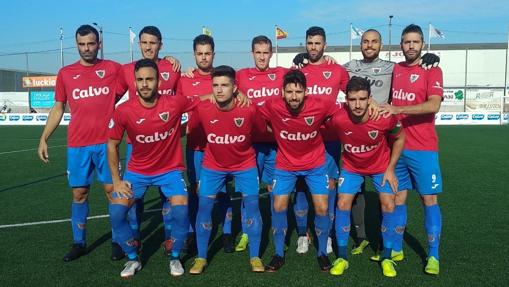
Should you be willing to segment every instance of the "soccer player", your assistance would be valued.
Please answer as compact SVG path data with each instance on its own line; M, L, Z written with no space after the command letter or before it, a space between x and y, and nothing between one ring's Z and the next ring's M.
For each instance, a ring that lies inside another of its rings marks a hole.
M422 31L419 26L412 24L403 29L400 45L406 60L397 64L394 68L392 82L392 105L381 105L381 111L385 110L400 117L401 124L406 134L406 140L404 149L396 167L396 172L402 192L399 192L396 198L396 205L405 205L407 190L415 188L421 197L424 208L425 218L425 228L428 240L428 256L425 270L426 274L439 275L439 246L442 222L440 209L438 203L438 194L442 192L442 180L438 156L438 138L435 129L435 115L440 109L443 93L443 76L440 68L433 68L429 70L421 69L418 64L421 59L421 54L424 44ZM405 212L398 215L398 240L402 240L406 219L406 209Z
M255 272L264 272L264 267L259 255L262 225L261 216L259 211L258 180L256 165L255 153L252 147L251 135L255 118L256 110L255 106L243 107L237 106L237 99L233 96L237 91L234 69L228 66L218 66L212 73L212 82L215 104L205 102L199 105L195 111L193 116L197 118L205 133L207 141L200 178L199 206L196 224L198 255L190 271L191 274L201 274L207 264L207 249L212 227L211 215L216 195L225 186L228 176L232 176L235 181L236 189L243 193L243 204L246 210L243 218L244 224L244 231L248 234L250 241L249 247L251 270Z
M272 215L272 230L275 247L275 254L265 269L270 272L276 271L284 265L284 241L287 229L287 213L289 194L294 188L298 177L303 177L311 193L315 210L315 230L318 240L318 248L317 257L320 268L325 271L329 269L331 264L327 256L326 248L330 225L330 219L328 215L328 185L329 181L326 168L325 150L322 138L319 131L324 122L340 108L330 97L308 97L305 74L299 70L291 70L284 76L283 87L283 98L274 97L258 103L258 109L261 115L270 123L278 146L272 191L274 197Z
M112 190L112 183L111 176L106 160L107 127L114 110L116 77L120 69L120 64L107 60L98 59L97 54L101 44L97 30L89 25L81 25L75 33L76 42L80 58L78 62L64 67L59 71L55 91L55 104L49 114L48 120L41 136L38 149L39 158L45 163L49 163L49 157L47 141L58 126L63 115L66 104L69 104L72 118L68 130L67 168L69 185L72 189L73 198L71 209L71 221L73 236L73 244L71 249L63 258L66 263L86 254L86 224L89 211L88 196L95 170L98 180L102 182L108 199ZM116 239L112 239L113 252L116 248Z
M306 48L309 60L308 65L301 69L306 77L307 83L307 95L314 96L323 96L335 101L340 91L344 91L349 78L347 71L340 64L329 63L324 57L324 53L326 49L326 35L324 29L320 27L312 26L306 32ZM332 221L334 216L336 189L336 182L339 176L339 170L338 166L340 151L340 144L334 131L328 130L322 127L321 131L323 139L325 143L326 155L326 167L329 180L329 215ZM306 253L310 242L309 238L306 234L307 224L308 205L306 195L302 190L303 184L298 184L294 209L298 234L297 249L297 253ZM327 246L327 253L332 253L332 240L329 236Z
M146 26L139 31L139 45L143 59L150 59L157 63L159 72L159 83L158 91L160 95L174 96L180 76L180 68L174 64L176 60L168 61L159 58L159 53L163 45L161 32L156 26ZM128 91L128 98L120 101L132 99L137 100L136 94L135 75L134 70L136 62L132 62L122 66L122 70L118 77L116 91L117 95L123 95ZM128 217L130 226L133 231L136 244L141 248L141 241L140 226L144 207L143 200L137 200L130 209ZM160 190L162 205L162 211L165 235L165 239L163 246L167 254L171 253L171 211L169 203ZM130 158L132 150L132 146L128 137L127 144L126 163Z
M188 253L195 248L196 239L195 228L196 218L198 210L198 183L201 172L204 152L207 140L202 127L197 118L193 116L193 112L189 112L186 132L187 136L186 147L186 161L188 180L190 184L189 189L189 201L190 231L187 243ZM215 43L211 36L202 34L197 36L193 41L193 48L196 67L190 76L184 76L180 78L177 88L177 95L188 95L199 96L213 94L212 83L212 77ZM234 248L233 243L233 238L231 234L232 213L230 196L225 193L226 187L218 195L219 206L224 219L223 224L223 248L226 253L233 252Z
M347 259L347 248L350 229L350 214L354 198L364 181L365 176L370 177L376 189L379 193L383 216L381 228L384 246L382 261L383 274L390 277L397 276L394 267L394 263L391 259L391 254L396 227L395 222L395 197L398 190L398 183L394 170L404 144L404 133L398 133L397 116L389 116L374 120L369 118L368 107L371 96L370 82L364 78L353 76L346 87L346 103L347 108L337 112L327 124L334 128L344 147L341 159L342 164L339 181L337 206L335 221L335 228L338 247L338 259L334 261L333 266L329 272L333 275L341 275L349 266ZM388 139L391 135L393 144L389 146Z
M117 235L119 243L129 258L120 275L124 278L132 276L141 269L141 263L138 256L134 236L126 218L129 207L136 200L142 200L145 192L151 186L160 187L162 192L171 204L173 227L171 238L173 245L170 257L170 272L172 276L179 276L183 274L184 270L179 260L180 250L184 243L189 223L188 219L187 192L184 180L182 175L184 167L180 142L180 127L181 115L195 107L200 101L196 98L162 96L158 91L160 87L158 65L150 59L143 59L136 62L134 69L137 93L137 99L128 101L118 106L109 125L108 160L112 176L114 188L112 203L109 208L110 220L113 228ZM123 136L125 131L132 142L132 155L122 180L118 170L119 158L118 149Z
M251 45L255 67L251 68L245 68L238 71L236 76L238 84L238 89L243 93L255 104L265 100L270 97L280 97L282 94L283 79L288 69L281 67L277 67L273 68L269 67L270 59L272 56L272 42L268 37L261 35L253 38ZM272 185L277 147L275 141L274 134L265 128L266 124L265 120L260 117L256 117L256 124L257 128L254 129L252 138L254 147L256 154L258 173L262 183L266 184L269 193ZM236 251L242 251L246 249L248 242L248 235L244 233L235 248Z

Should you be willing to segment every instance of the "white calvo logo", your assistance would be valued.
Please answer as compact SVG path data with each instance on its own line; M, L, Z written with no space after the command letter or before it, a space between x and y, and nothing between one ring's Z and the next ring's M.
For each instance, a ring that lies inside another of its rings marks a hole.
M256 98L272 96L278 96L280 91L280 89L278 88L269 88L263 87L260 89L248 89L247 93L247 97L250 98Z
M110 91L108 86L96 88L89 86L87 89L83 90L77 88L72 91L72 95L73 99L77 100L81 98L86 98L91 97L104 95L108 95Z
M162 133L158 132L153 133L155 134L149 135L138 135L135 137L137 142L142 143L152 143L164 140L174 133L174 128L171 128L171 129Z
M411 74L410 77L411 84L412 83L416 82L419 77L419 75L417 74Z
M162 112L164 113L160 113L159 116L164 122L167 122L169 118L169 112Z
M324 78L328 80L330 77L332 73L331 71L324 71L323 74Z
M244 122L244 118L234 118L234 122L236 126L240 128L243 124Z
M170 75L169 72L163 72L159 74L161 75L161 77L164 81L168 81Z
M351 144L345 144L344 146L344 150L349 153L355 154L368 152L373 150L378 147L378 142L377 144L369 146L364 145L358 146L354 146Z
M96 70L95 72L98 77L102 79L103 77L104 79L105 74L105 70Z
M375 140L377 138L378 134L378 130L371 130L373 131L369 131L368 134L371 139Z
M302 132L292 133L291 133L287 131L283 130L281 131L280 132L280 137L287 140L294 141L300 141L309 140L315 138L318 134L317 130L310 133L300 133Z
M207 135L207 140L209 143L220 144L231 144L244 142L246 139L245 135L238 135L240 136L226 134L223 136L217 135L213 133Z

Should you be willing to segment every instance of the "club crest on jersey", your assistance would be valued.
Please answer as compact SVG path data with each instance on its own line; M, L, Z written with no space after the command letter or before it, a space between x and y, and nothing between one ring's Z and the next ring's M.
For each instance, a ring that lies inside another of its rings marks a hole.
M276 78L276 74L273 73L271 74L266 75L268 76L270 80L274 81Z
M305 117L304 119L307 125L311 126L313 124L314 120L314 116L310 116L312 117Z
M417 74L411 74L410 77L411 84L412 83L416 82L419 77L419 75Z
M234 122L236 126L240 128L243 124L244 122L244 118L234 118Z
M326 79L328 80L332 74L332 72L330 71L325 71L324 70L323 75L325 78Z
M164 113L160 113L159 116L164 122L167 122L169 118L169 112L162 112Z
M105 74L105 70L96 70L95 72L98 77L102 79L103 77L104 79Z
M168 81L170 74L169 76L169 72L164 72L160 73L162 79L166 81Z
M381 68L377 67L379 68L374 68L372 69L373 73L377 74L378 73L381 71Z
M373 130L368 132L369 137L373 139L374 140L377 138L378 134L378 130Z

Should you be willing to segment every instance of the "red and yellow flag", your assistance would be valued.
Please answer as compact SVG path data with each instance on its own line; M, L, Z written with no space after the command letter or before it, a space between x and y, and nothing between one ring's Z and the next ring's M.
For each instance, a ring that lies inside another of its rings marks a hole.
M276 27L276 39L280 40L281 39L287 38L288 37L288 33L283 30L279 27Z

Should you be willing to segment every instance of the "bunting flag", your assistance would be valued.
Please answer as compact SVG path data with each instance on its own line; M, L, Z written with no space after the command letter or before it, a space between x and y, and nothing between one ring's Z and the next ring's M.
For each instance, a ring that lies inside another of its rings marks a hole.
M430 24L429 25L429 33L430 33L429 37L432 38L445 38L445 35L439 30Z
M362 37L362 35L364 32L362 29L351 26L351 38L354 39L358 39Z
M276 27L276 39L281 40L279 39L284 39L288 37L288 33L281 29L282 28Z
M202 34L210 36L212 36L212 31L206 27L204 26L202 26Z

